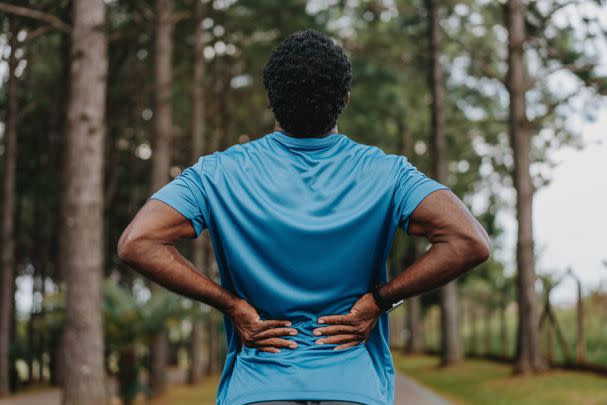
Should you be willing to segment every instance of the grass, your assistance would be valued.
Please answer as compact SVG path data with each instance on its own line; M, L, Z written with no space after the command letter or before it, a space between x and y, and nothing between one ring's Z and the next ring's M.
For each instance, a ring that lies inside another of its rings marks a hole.
M209 377L204 377L201 383L194 386L186 385L180 385L170 386L166 394L162 397L149 402L141 401L136 403L139 405L139 403L149 405L214 405L216 401L216 392L219 382L220 374L215 374Z
M541 375L529 376L512 376L512 369L509 365L480 360L468 360L450 369L438 369L438 358L429 356L405 356L399 353L394 353L394 360L396 368L448 399L459 405L471 404L478 405L489 404L493 405L510 404L524 405L561 404L607 404L607 378L586 373L563 371L551 371Z

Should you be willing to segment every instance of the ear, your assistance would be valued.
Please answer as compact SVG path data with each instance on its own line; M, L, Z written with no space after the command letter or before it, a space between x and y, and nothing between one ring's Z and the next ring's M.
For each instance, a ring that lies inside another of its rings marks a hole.
M344 97L344 109L346 108L349 102L351 97L351 93L349 89L347 93Z

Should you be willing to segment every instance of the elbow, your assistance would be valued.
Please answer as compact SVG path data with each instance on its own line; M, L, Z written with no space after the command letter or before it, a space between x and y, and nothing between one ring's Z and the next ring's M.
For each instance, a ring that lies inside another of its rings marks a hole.
M123 233L119 239L117 246L117 250L116 250L118 257L122 262L126 263L131 255L132 247L131 248L131 243L125 235L125 233Z
M135 263L140 249L140 240L127 230L125 230L119 239L117 246L117 253L118 257L123 263L131 265L131 264Z
M487 237L487 240L483 239L477 241L475 245L474 252L473 256L474 256L477 265L486 262L490 258L491 252L491 242Z
M455 255L457 256L463 272L468 271L477 266L485 262L489 259L491 252L491 243L489 238L482 228L477 232L469 232L465 234L460 234L458 238L452 244Z
M490 258L492 246L491 245L491 241L484 229L480 228L479 232L477 232L475 236L470 238L469 243L470 250L469 255L474 267L485 262Z

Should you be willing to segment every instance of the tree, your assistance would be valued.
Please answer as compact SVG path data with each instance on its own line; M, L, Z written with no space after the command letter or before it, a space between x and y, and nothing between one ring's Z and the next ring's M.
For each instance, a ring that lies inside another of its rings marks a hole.
M8 104L5 133L2 186L2 204L0 244L1 253L0 278L0 397L9 395L10 377L9 350L12 332L14 304L15 264L15 237L14 233L15 205L16 195L15 190L17 150L17 79L15 72L17 65L17 28L13 17L10 21L10 51L8 65Z
M195 27L194 34L193 57L192 96L192 158L195 162L203 153L205 146L205 140L204 133L205 125L203 79L204 73L204 59L203 52L204 44L202 23L204 14L202 0L195 0L194 21ZM187 381L192 384L199 382L203 374L202 365L202 342L204 323L199 320L193 320L190 347L190 368ZM208 243L205 235L201 235L194 241L193 252L193 264L201 273L206 273L208 255L207 253Z
M154 112L154 128L152 148L151 192L155 192L168 182L171 156L170 142L173 123L172 122L172 38L173 24L171 12L171 0L157 0L156 5L154 49L155 53L154 66L155 96L154 101L155 105ZM168 334L166 330L162 330L154 337L150 349L150 378L152 395L156 397L165 392L167 383L166 378L168 362Z
M426 5L428 16L428 30L430 42L430 61L429 78L432 96L432 162L434 179L443 184L447 184L448 171L447 144L445 130L445 120L444 105L445 101L443 72L440 60L442 39L439 16L439 5L437 0L426 0ZM457 287L455 279L441 288L441 366L449 366L461 360L462 356L458 317Z
M539 345L539 332L538 328L539 312L535 288L536 279L533 240L532 208L533 186L530 171L530 136L526 110L525 95L524 52L523 47L525 40L525 23L524 19L525 7L522 0L511 0L507 2L508 56L508 65L507 84L510 97L510 114L509 118L511 147L514 155L514 184L517 196L516 200L518 229L517 234L517 283L519 324L517 334L517 346L515 372L522 373L540 370L544 368Z
M62 206L63 220L61 238L62 263L67 289L67 305L64 341L65 377L63 387L63 403L67 405L78 404L105 405L104 347L101 310L101 294L103 267L103 166L105 137L106 87L108 65L107 54L107 38L105 30L105 3L101 0L75 0L73 6L73 27L71 36L70 85L66 125L65 186L62 192Z
M408 298L407 315L407 327L409 335L405 348L406 352L412 354L418 354L423 352L423 343L422 322L421 300L419 296ZM415 240L410 240L407 253L403 268L410 266L419 257L419 251Z

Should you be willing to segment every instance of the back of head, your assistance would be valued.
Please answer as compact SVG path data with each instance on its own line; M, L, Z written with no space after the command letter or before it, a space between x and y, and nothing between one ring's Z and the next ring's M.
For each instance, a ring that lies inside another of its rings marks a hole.
M350 88L352 77L350 62L340 47L334 44L328 36L314 30L296 31L285 39L273 52L264 69L263 78L271 109L282 128L293 136L307 137L320 136L327 133L335 126L338 116L344 108L346 102L345 98Z

